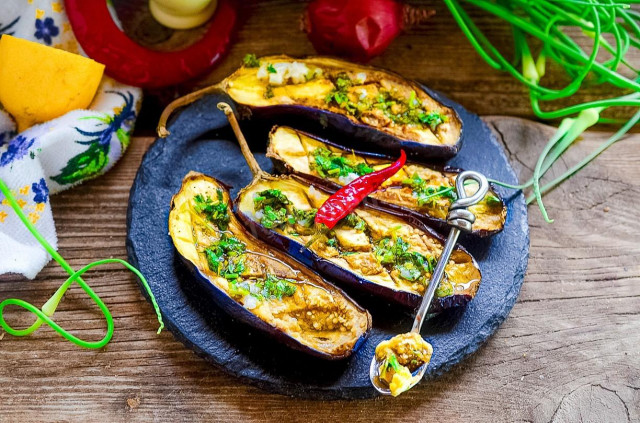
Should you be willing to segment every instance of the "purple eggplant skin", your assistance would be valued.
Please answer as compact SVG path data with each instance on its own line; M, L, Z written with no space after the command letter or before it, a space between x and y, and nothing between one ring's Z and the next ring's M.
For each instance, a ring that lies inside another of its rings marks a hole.
M445 220L408 208L369 197L366 201L369 206L377 209L394 212L402 216L409 216L422 222L426 225L439 231L444 234L448 233L450 227ZM267 157L271 158L275 168L278 172L292 174L296 179L324 187L334 192L343 186L328 179L325 179L318 176L298 172L293 169L287 164L277 158L277 154L272 151L270 141L267 147ZM293 129L299 133L329 146L343 151L349 154L353 154L367 158L387 160L392 163L396 158L386 154L367 152L355 149L346 148L342 145L317 136L304 131ZM476 237L483 238L492 236L502 231L505 224L494 230L488 230L484 229L471 231L471 235ZM442 172L461 173L464 169L443 165L429 164L428 167L434 170ZM499 199L506 216L506 205L503 198L496 190L495 184L490 184L490 189L495 196ZM275 132L278 126L273 126L270 136ZM407 162L408 165L413 163Z
M273 230L267 229L237 207L242 190L236 199L234 213L250 232L263 241L275 247L331 280L341 283L344 287L371 294L376 297L405 308L414 309L418 307L422 300L422 296L414 293L392 289L372 282L354 272L338 266L320 256L304 246L304 245ZM435 298L429 310L430 313L437 313L450 309L466 306L473 298L479 286L477 282L470 292L454 294L445 297ZM444 244L445 238L419 220L401 213L383 210L387 213L401 218L414 227L429 234ZM475 259L463 246L459 245L455 249L467 254L471 257L473 265L480 271L479 267ZM379 211L381 209L364 204L361 206ZM328 192L321 187L316 187Z
M298 127L303 127L309 131L327 133L334 137L344 140L343 148L360 148L365 145L371 151L385 155L390 154L398 155L400 150L404 150L408 158L417 163L431 163L435 160L446 160L455 156L462 147L462 132L465 128L461 126L461 135L457 143L452 145L439 145L425 144L400 139L364 124L354 122L344 115L330 111L297 105L276 105L259 107L235 102L242 116L248 116L263 121L276 121L282 124L289 124Z
M257 329L268 335L277 342L287 346L292 349L296 350L315 357L327 360L341 360L350 357L367 340L371 327L371 317L369 317L369 327L365 333L359 338L351 349L342 354L331 354L314 349L299 342L295 339L284 332L270 325L249 311L218 288L203 274L197 268L194 264L179 254L181 260L194 277L195 280L202 286L219 308L235 319L249 326ZM346 295L343 291L339 290L346 298L357 304ZM366 312L364 309L358 306L360 311Z
M336 296L340 296L354 307L355 311L366 316L366 328L350 348L340 353L331 353L313 348L304 344L288 334L261 319L232 298L224 291L216 286L192 261L181 255L174 243L176 253L197 282L202 286L216 304L233 318L261 331L278 342L296 350L312 356L328 360L340 360L350 357L366 340L372 327L372 319L370 314L340 289L329 283L319 275L309 269L291 257L276 251L271 251L270 247L255 238L240 224L236 224L238 229L233 233L237 236L237 231L241 230L248 241L246 245L255 251L268 251L273 257L297 270L318 285L331 292ZM231 203L229 209L233 210L233 204L226 185L210 177L194 172L190 172L183 181L183 188L190 178L196 178L205 177L215 181L218 187L222 189ZM171 201L171 210L175 208L174 200L179 193Z

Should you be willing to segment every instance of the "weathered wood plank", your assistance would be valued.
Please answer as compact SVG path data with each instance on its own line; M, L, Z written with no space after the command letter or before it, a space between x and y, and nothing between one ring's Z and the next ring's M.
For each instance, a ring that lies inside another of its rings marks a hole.
M370 421L373 415L385 420L426 421L580 421L640 421L640 268L640 229L636 224L640 199L639 134L632 139L616 145L592 165L544 198L556 223L546 225L535 208L530 209L532 247L529 269L518 303L499 331L478 353L440 379L396 399L381 399L357 402L321 402L294 400L266 393L241 384L203 362L165 332L157 337L155 317L149 304L142 297L132 276L113 264L91 273L86 279L109 306L115 318L116 331L112 342L102 351L87 351L71 346L45 327L29 338L17 339L5 334L0 341L0 405L0 421L151 421L235 420L250 421ZM75 268L101 257L125 257L125 219L128 191L141 157L152 139L136 138L124 159L104 177L52 198L60 239L60 251ZM551 129L510 117L486 119L505 138L522 179L530 175L529 169ZM106 325L84 294L76 287L67 295L55 319L85 338L100 339ZM0 300L15 296L39 304L53 292L66 275L52 263L32 283L9 275L0 277ZM605 134L595 133L586 135L553 171L557 174L603 141ZM31 318L11 311L10 322L27 324Z
M407 77L425 82L430 88L441 91L471 110L482 115L495 114L533 118L528 95L524 87L507 73L494 70L478 55L456 24L444 2L431 0L414 0L410 4L435 9L437 14L423 25L409 30L395 40L384 54L372 60L370 64L393 70ZM273 0L254 2L242 2L244 20L226 59L207 76L191 83L154 93L156 100L149 100L146 104L164 103L173 98L199 88L219 82L237 68L245 54L250 53L261 55L286 53L295 57L316 54L305 33L299 30L300 18L307 3L287 0ZM499 19L488 15L475 8L469 8L469 14L476 23L503 52L508 58L513 43L510 28ZM611 86L594 86L579 92L572 97L570 103L573 104L611 96ZM544 83L551 86L566 84L563 72L549 64L550 69L544 79ZM640 63L640 51L633 50L628 53L628 60L637 67ZM628 115L628 110L616 109L612 116ZM587 38L577 38L580 43L588 43ZM553 106L558 107L568 103L559 102Z

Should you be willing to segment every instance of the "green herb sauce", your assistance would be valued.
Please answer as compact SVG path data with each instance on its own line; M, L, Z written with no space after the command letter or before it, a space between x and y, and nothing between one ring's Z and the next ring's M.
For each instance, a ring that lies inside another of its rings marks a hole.
M208 197L205 197L199 194L194 197L194 209L199 213L204 215L206 219L217 226L221 230L227 230L230 219L227 204L223 202L223 192L219 188L217 191L217 203Z
M363 162L356 164L350 159L339 154L334 153L323 147L319 147L312 152L313 160L311 164L312 168L322 177L333 177L346 176L352 173L361 176L372 172L375 170Z

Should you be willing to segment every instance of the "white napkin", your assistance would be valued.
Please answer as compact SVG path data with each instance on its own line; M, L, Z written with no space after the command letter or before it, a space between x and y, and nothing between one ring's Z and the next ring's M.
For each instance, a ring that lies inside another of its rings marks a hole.
M0 109L0 177L10 188L25 213L51 245L57 248L57 238L48 194L54 194L102 174L111 168L127 148L143 95L141 89L118 83L105 75L88 110L75 110L55 119L30 128L22 133L16 135L14 122L6 112ZM0 32L69 51L82 53L69 25L62 1L40 0L3 0L0 4ZM0 274L11 272L22 274L32 280L51 258L27 230L11 208L5 198L0 193Z

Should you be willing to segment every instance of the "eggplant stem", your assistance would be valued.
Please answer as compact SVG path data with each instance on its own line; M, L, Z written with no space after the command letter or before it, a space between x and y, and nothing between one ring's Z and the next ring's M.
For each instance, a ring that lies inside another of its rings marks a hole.
M157 129L157 133L160 138L165 138L170 135L170 131L167 128L167 122L175 110L181 107L185 106L194 102L206 95L217 91L224 92L219 84L215 84L193 92L178 98L171 102L163 111L159 119Z
M217 104L218 109L224 112L228 119L235 135L239 143L242 153L246 160L254 177L262 176L266 174L260 167L249 147L245 138L241 130L237 119L230 105L224 102L221 102Z

